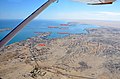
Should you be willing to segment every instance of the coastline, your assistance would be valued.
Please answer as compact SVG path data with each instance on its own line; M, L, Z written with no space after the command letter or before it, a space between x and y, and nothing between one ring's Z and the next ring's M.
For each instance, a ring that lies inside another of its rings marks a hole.
M12 28L2 28L4 29L0 29L0 33L1 32L12 30Z
M43 32L52 32L52 34L48 37L51 38L61 38L68 35L72 33L81 33L86 32L82 29L94 27L96 28L96 26L86 25L77 24L73 23L70 23L66 21L57 20L53 21L49 20L35 20L33 21L29 24L23 29L9 42L8 43L7 45L9 45L15 42L20 42L22 40L26 40L26 39L37 35L38 33ZM0 24L1 28L11 28L15 27L17 23L19 23L20 20L3 20L5 21L1 21ZM0 35L0 39L4 38L5 35L8 34L9 31L3 31L5 32L1 32ZM52 26L52 28L49 28L49 26ZM4 25L2 24L7 23ZM53 28L56 27L58 28Z
M17 79L15 78L22 79L33 79L34 77L39 79L40 78L41 79L41 77L46 78L51 78L56 79L60 78L71 79L75 78L76 79L116 79L120 78L119 73L120 73L119 68L120 70L120 49L119 51L120 45L120 29L116 28L96 28L92 29L86 29L88 33L84 34L70 34L70 35L63 38L49 39L43 39L40 37L49 35L51 33L45 33L28 39L24 41L18 42L7 46L0 51L0 77L3 79ZM34 59L30 53L31 51L34 55L37 61L40 66L40 70L37 71L33 73L30 72L34 71L34 70L36 63L35 65ZM41 73L38 72L40 71Z
M89 24L99 26L104 27L108 28L107 27L120 28L120 21L111 21L97 20L72 20L70 21L76 22L82 24Z

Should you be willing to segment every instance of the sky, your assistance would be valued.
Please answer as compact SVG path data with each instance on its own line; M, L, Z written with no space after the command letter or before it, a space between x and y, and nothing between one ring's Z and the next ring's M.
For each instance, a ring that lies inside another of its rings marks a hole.
M81 19L86 20L84 19L91 20L99 20L120 21L120 0L117 0L114 4L110 5L87 5L84 3L75 2L71 0L59 0L58 4L57 2L53 3L38 16L34 19L52 19L56 20L55 19L59 20L64 19L78 19L83 20ZM24 19L39 7L48 0L0 0L0 19Z

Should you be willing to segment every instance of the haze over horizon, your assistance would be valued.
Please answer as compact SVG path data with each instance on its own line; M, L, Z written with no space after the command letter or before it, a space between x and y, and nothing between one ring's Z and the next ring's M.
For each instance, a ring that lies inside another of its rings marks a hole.
M51 5L39 15L36 19L81 19L98 20L103 20L116 21L120 21L120 9L119 11L120 6L120 4L119 6L120 0L117 0L114 4L110 5L98 5L94 6L90 5L87 5L83 3L74 2L71 0L59 0L59 2L58 3L54 3ZM1 0L0 5L1 5L0 10L0 19L23 19L27 17L29 15L34 11L41 5L48 0Z

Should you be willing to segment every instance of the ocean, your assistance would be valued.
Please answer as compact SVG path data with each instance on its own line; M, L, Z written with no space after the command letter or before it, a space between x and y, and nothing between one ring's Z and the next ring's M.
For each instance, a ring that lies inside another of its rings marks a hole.
M46 38L52 39L50 38L60 38L70 35L68 34L58 34L61 33L67 33L74 34L78 33L76 34L81 33L86 33L88 32L84 29L91 28L98 28L99 26L92 25L82 24L75 23L70 25L71 26L65 26L60 24L68 24L69 21L55 20L34 20L32 21L17 34L8 44L8 45L10 44L24 40L27 40L25 39L38 35L35 33L44 32L51 32L51 35ZM0 20L0 29L7 28L12 28L12 29L18 25L22 20ZM11 31L3 31L5 32L0 32L0 40L6 35ZM52 26L53 27L57 27L55 28L48 28Z

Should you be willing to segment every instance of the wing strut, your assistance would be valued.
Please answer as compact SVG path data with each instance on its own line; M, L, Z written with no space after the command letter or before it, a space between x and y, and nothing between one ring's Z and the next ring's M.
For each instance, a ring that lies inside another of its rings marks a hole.
M26 25L38 15L52 3L56 1L57 0L49 0L41 6L29 16L24 20L17 26L8 34L0 41L0 49L2 47L10 41L22 28L26 26L24 25Z

